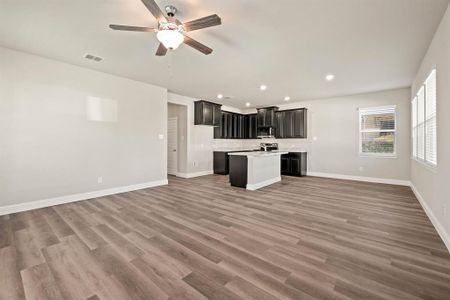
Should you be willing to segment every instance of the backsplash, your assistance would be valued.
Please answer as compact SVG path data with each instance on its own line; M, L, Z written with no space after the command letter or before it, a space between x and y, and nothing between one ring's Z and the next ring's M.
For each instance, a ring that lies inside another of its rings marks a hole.
M226 139L214 139L212 146L213 150L230 150L253 149L257 149L260 147L260 143L278 143L279 149L284 150L305 150L309 152L310 148L310 143L309 139L282 139L269 138L265 139L240 140Z

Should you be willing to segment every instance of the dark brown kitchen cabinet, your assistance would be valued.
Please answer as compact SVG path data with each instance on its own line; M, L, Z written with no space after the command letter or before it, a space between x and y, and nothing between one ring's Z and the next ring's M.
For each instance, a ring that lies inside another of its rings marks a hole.
M305 109L297 109L299 110L294 110L291 112L292 116L292 121L291 121L293 125L292 128L292 137L297 138L307 138L307 117L307 110Z
M246 127L246 116L244 115L238 115L239 124L238 125L238 138L240 139L244 139L245 137L247 128Z
M283 175L287 175L285 174L289 173L290 168L289 167L289 161L290 163L289 155L287 154L281 156L281 174Z
M287 154L283 154L281 157L281 175L292 176L307 176L307 152L290 152Z
M194 120L194 124L197 125L220 126L221 116L221 105L207 101L201 100L194 103L194 114L195 112Z
M276 112L276 123L275 138L306 138L307 126L307 121L306 116L307 110L304 108L300 109L297 109L281 111Z
M275 114L277 110L278 112L278 107L264 107L266 108L261 108L257 109L257 126L260 127L276 127L275 122L276 118Z
M246 121L245 138L246 139L256 139L257 137L257 114L248 114L250 115L245 115Z
M222 110L219 125L219 126L214 129L214 139L257 139L257 125L256 114L243 115L241 114L223 111Z
M285 134L285 112L281 111L280 111L276 113L275 117L276 121L275 128L275 137L278 138L284 138Z

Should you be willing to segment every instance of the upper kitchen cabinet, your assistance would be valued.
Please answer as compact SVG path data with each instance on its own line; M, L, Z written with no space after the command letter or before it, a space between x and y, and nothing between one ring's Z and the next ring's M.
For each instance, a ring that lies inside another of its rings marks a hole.
M301 109L297 109L292 111L292 133L292 137L295 138L307 138L307 110L308 109L305 108Z
M307 108L302 108L300 109L296 109L281 111L276 112L276 131L275 138L307 138Z
M250 115L245 115L245 139L256 139L257 137L257 114L248 114Z
M220 126L221 118L221 105L207 101L201 100L195 102L195 112L194 125L199 125Z
M261 108L257 109L257 127L274 127L277 125L275 124L276 118L275 114L278 110L278 107L264 107L266 108Z

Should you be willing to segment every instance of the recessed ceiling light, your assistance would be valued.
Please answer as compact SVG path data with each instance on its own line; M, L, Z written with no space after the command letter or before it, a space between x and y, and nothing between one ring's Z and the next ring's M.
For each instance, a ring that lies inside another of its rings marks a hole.
M246 107L250 107L251 103L248 102L244 105L246 105Z
M224 97L223 94L218 94L217 97L218 99L222 99Z
M284 99L284 101L289 101L291 98L289 96L285 96Z
M261 91L263 91L267 90L267 86L265 85L261 85L260 88Z
M331 74L327 74L325 78L327 81L333 81L335 79L335 75Z

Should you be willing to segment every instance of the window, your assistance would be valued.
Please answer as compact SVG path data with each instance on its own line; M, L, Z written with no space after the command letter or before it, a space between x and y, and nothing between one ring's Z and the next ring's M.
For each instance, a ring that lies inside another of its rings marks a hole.
M436 103L437 99L436 88L436 70L433 70L428 77L425 82L420 88L416 96L411 102L412 106L412 155L414 159L428 164L433 166L437 166L437 134L436 111Z
M396 120L396 106L386 106L384 107L376 107L359 109L360 135L360 155L389 156L395 156Z

